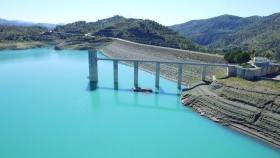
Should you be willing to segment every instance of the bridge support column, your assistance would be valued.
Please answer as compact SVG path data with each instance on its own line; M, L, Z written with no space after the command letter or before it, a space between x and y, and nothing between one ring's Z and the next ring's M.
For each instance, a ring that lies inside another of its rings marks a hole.
M204 64L202 67L202 81L205 81L206 79L206 66Z
M89 67L89 74L90 86L91 90L95 90L97 86L98 78L98 67L97 54L97 50L92 50L88 51Z
M156 63L156 67L155 80L155 87L158 88L159 88L159 84L160 74L160 63L158 62Z
M180 89L181 89L182 78L183 74L183 64L179 64L178 67L178 81L177 88Z
M134 84L135 88L138 88L138 61L134 61Z
M113 63L113 69L114 73L113 71L114 75L114 88L117 89L118 89L118 60L114 60Z

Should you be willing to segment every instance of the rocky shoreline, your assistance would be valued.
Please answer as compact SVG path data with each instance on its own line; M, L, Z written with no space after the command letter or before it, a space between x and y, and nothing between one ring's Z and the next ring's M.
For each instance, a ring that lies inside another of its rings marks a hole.
M209 85L202 86L186 92L182 93L182 103L187 106L190 107L202 115L218 123L259 139L272 145L280 149L280 90L276 89L268 91L261 89L248 88L244 88L236 86L228 85L218 81L216 81ZM279 82L274 84L280 84Z

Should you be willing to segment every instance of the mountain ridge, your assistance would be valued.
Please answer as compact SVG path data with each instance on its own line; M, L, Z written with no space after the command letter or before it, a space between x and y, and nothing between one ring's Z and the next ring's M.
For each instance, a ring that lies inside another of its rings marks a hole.
M167 47L183 49L196 50L200 49L199 45L194 44L193 42L181 36L167 27L160 24L154 21L150 20L137 19L131 18L127 18L117 15L112 17L94 22L79 21L61 26L57 26L53 31L71 33L90 34L95 36L112 37L128 40L140 43Z
M58 24L42 23L37 23L25 21L17 20L9 20L1 18L0 19L0 25L11 26L20 26L24 27L35 26L44 27L50 29L54 29L57 25Z

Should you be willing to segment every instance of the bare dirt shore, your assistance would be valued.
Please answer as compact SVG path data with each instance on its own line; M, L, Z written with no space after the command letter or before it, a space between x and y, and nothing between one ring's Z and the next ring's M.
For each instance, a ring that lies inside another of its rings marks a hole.
M274 146L280 149L280 83L276 81L260 81L252 82L237 78L227 78L218 80L209 85L200 86L182 94L182 103L187 106L191 107L200 114L216 122L229 127L238 131L257 138Z
M35 41L27 41L23 42L15 41L0 41L0 50L6 50L4 49L14 50L29 49L34 48L45 47L49 45L48 43Z

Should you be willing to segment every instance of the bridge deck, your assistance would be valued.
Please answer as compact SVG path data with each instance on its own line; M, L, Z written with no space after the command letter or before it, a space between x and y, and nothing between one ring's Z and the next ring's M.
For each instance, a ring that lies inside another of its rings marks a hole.
M97 58L97 60L113 61L130 62L135 62L150 63L154 63L171 64L184 64L188 65L205 66L211 66L224 67L228 67L232 65L226 64L217 64L213 63L197 62L189 62L191 61L183 62L170 61L158 60L159 61L153 60L143 60L127 59L121 59L113 58L115 59L107 58Z

